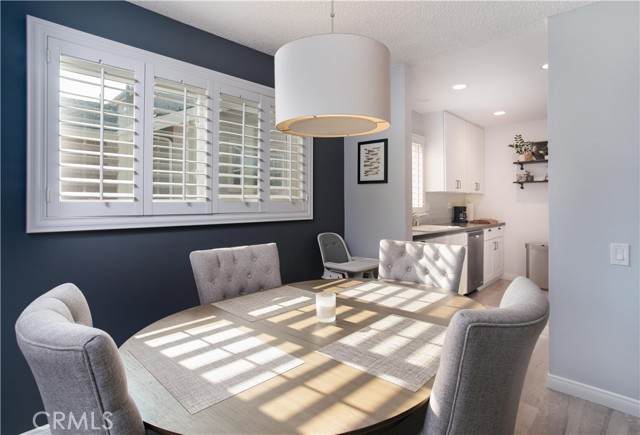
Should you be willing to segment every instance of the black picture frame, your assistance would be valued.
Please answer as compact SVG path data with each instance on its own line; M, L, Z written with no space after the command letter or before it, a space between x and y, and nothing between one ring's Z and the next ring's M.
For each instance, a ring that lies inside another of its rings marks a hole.
M358 184L383 183L387 183L388 169L388 138L368 141L358 142Z

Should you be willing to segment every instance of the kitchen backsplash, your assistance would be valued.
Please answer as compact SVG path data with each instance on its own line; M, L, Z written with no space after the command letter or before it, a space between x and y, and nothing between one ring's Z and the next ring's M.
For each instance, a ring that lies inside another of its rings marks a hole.
M452 218L452 211L451 207L456 206L462 206L467 204L466 195L451 193L425 193L425 211L430 214L427 216L423 216L419 219L421 224L434 224L451 222Z

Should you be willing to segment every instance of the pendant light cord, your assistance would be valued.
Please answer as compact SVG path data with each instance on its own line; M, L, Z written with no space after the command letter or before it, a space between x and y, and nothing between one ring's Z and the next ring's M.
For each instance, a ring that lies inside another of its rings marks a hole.
M331 0L331 11L330 15L331 19L331 32L333 35L334 31L334 19L335 15L334 10L334 0Z

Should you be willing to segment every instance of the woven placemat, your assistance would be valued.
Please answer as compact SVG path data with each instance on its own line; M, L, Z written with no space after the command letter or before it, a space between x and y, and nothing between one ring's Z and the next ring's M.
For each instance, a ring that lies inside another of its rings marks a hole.
M308 305L315 303L315 293L290 286L284 286L275 288L213 303L213 305L235 315L252 322L270 317Z
M178 331L173 329L165 335L156 334L150 339L136 338L129 341L129 350L133 355L172 395L189 413L193 414L274 377L302 364L303 361L254 337L242 328L234 327L230 321L215 319L207 324Z
M446 327L397 315L391 315L318 350L318 352L335 360L373 375L415 392L437 373Z
M401 310L411 312L417 312L438 301L448 296L442 292L417 289L384 282L369 282L341 290L336 293L345 296L387 307L391 307Z

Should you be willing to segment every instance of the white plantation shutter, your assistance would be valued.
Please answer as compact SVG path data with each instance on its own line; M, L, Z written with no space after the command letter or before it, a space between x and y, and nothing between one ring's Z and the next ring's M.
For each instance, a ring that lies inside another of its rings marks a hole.
M424 156L423 152L424 148L422 144L414 138L412 145L412 208L416 209L420 209L424 207Z
M140 204L135 201L140 192L139 166L136 157L141 141L139 120L142 116L139 106L139 77L142 68L137 62L67 43L54 43L51 48L52 58L49 65L49 74L57 78L57 85L50 88L49 108L55 107L57 114L57 122L49 124L49 140L58 144L55 151L49 148L49 160L54 162L58 170L49 172L49 201L48 214L54 216L130 215L140 211Z
M309 140L298 136L286 134L276 129L275 124L275 108L271 107L270 117L271 121L269 165L269 198L272 203L269 209L282 209L286 207L301 208L307 200L307 176L308 172L307 165L308 144Z
M241 96L232 95L221 91L219 101L219 116L218 185L219 211L223 212L240 211L258 211L262 200L263 182L264 143L262 127L260 96L245 93Z
M153 84L152 97L153 116L147 131L147 140L152 140L151 173L151 208L154 215L159 212L184 214L191 213L211 212L211 152L212 146L210 138L211 119L210 100L206 80L200 80L199 86L186 83L199 80L186 78L179 81L153 76L148 79Z
M274 89L32 17L27 17L27 233L48 232L300 220L313 218L312 139L286 135L274 128Z

